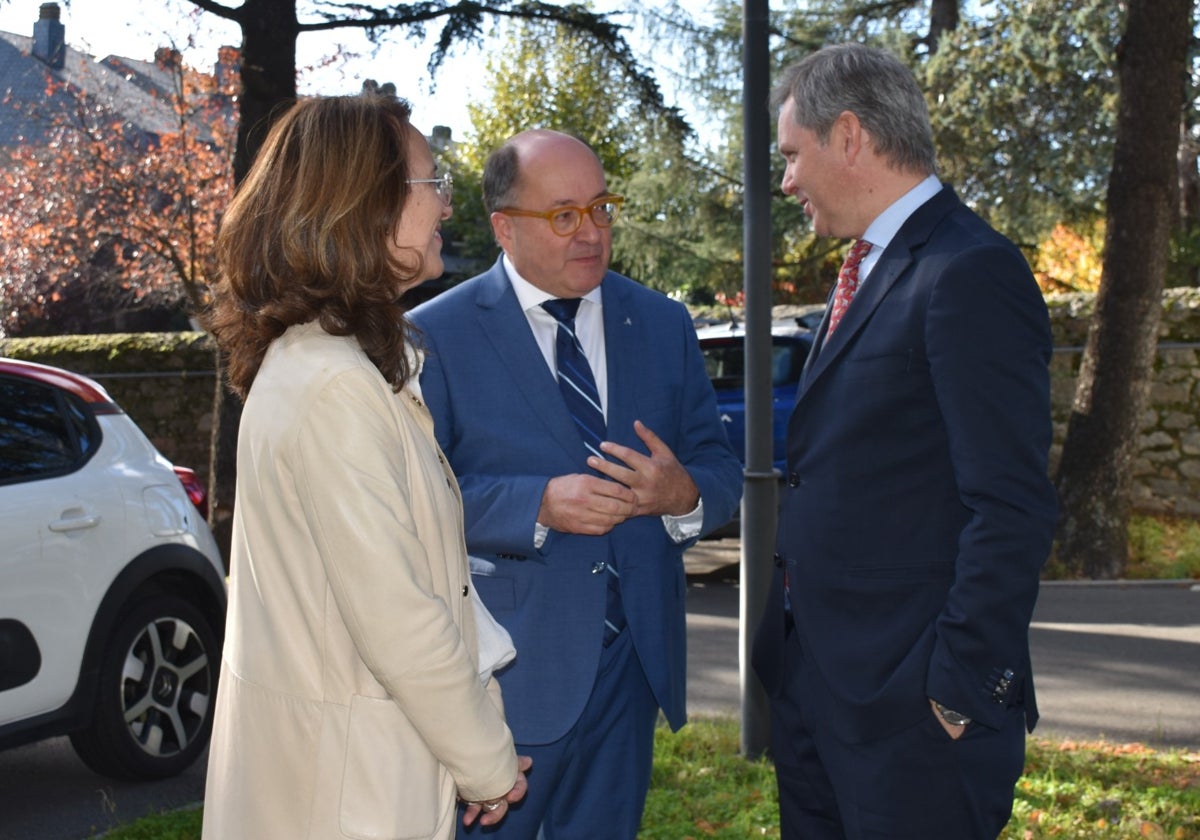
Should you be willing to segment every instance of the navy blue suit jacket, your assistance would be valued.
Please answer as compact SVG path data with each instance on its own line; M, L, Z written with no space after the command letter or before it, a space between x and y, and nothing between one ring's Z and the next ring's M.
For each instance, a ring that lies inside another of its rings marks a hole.
M1028 629L1056 520L1055 492L1046 472L1051 430L1048 364L1051 346L1047 309L1026 263L1019 251L944 189L912 214L883 252L833 336L808 359L788 429L787 470L780 503L776 576L754 650L753 663L769 694L779 692L785 628L781 568L787 567L793 616L810 677L804 686L821 718L843 741L863 742L895 733L931 713L929 696L985 725L998 728L1007 709L1022 703L1030 729L1038 716L1029 667Z
M551 532L540 549L534 547L535 523L545 487L552 476L587 472L584 446L499 260L490 270L444 293L413 311L412 320L424 333L427 355L419 382L434 419L436 435L462 487L468 552L477 559L472 578L484 602L513 637L518 658L499 674L508 720L518 743L541 744L561 738L578 719L595 680L601 650L607 575L592 573L601 563L614 562L620 571L623 603L637 654L661 708L674 728L684 724L686 648L682 552L687 545L672 542L659 516L636 516L602 537ZM639 419L663 439L696 482L703 504L705 533L730 520L741 496L741 467L724 431L690 318L684 306L611 271L601 285L607 362L607 439L646 453L632 426Z

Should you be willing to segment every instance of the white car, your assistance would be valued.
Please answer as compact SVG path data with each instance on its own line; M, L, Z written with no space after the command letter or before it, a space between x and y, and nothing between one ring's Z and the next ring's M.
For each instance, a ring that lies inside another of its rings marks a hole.
M224 565L197 502L204 504L204 493L190 470L173 467L96 381L57 368L0 358L0 749L66 734L85 763L98 773L125 779L163 778L183 771L204 751L210 736L226 603Z

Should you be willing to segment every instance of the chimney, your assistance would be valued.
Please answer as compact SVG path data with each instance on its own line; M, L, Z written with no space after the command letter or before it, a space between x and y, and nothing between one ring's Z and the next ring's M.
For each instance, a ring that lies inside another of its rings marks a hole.
M64 27L59 21L60 9L58 3L51 2L40 5L39 19L34 26L32 54L53 69L63 69L65 56Z
M176 70L181 66L182 58L181 53L176 49L169 47L156 48L154 62L159 69L166 70Z
M432 134L430 138L430 145L435 153L440 153L448 149L454 145L452 138L452 128L442 125L434 125L432 129Z
M228 45L224 45L218 48L218 58L214 68L214 75L218 92L229 95L236 95L240 82L241 52L238 48Z

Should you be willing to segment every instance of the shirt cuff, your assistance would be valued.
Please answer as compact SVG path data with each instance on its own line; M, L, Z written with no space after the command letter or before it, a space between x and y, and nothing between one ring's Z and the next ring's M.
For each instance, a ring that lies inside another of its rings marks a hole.
M703 502L701 498L694 510L681 516L663 515L662 520L667 533L676 544L681 543L699 536L703 525Z

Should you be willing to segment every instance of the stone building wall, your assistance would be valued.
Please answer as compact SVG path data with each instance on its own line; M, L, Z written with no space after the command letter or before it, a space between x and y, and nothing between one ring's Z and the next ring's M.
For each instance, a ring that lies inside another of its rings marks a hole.
M1133 503L1136 511L1200 516L1200 288L1166 290L1158 349L1150 382L1147 406L1142 418L1138 455L1134 465ZM1054 295L1047 298L1056 348L1050 369L1055 431L1052 464L1056 463L1071 413L1075 385L1094 302L1093 294Z

